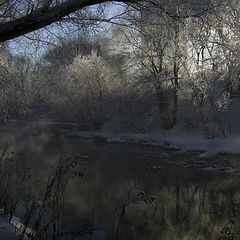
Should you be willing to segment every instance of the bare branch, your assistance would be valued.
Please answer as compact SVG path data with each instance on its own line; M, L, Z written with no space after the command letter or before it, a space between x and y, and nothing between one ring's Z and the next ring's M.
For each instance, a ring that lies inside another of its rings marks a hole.
M58 21L62 20L62 18L82 8L102 3L107 2L106 0L69 0L53 7L43 8L37 9L27 15L12 21L0 24L0 42L3 42L7 40L12 39L39 29Z

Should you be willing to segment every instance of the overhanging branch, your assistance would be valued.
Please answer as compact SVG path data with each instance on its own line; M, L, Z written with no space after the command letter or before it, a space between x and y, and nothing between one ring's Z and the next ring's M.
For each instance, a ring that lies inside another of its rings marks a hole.
M0 24L0 43L20 36L26 34L44 27L53 23L54 22L62 20L62 18L80 9L97 4L108 2L108 0L68 0L68 1L56 6L46 9L38 9L32 12L27 15L15 20L3 23ZM124 1L116 0L122 2Z
M17 19L2 23L0 23L0 42L3 42L7 40L13 39L20 36L34 31L47 26L55 22L63 20L63 18L76 11L86 7L111 1L109 0L68 0L60 4L52 7L46 6L42 8L34 10L29 13L28 14ZM198 17L209 12L211 0L209 0L209 6L196 14L184 15L178 14L174 11L170 12L161 5L159 0L148 0L145 2L144 0L116 0L113 2L120 2L129 4L131 7L136 8L140 7L141 8L145 6L146 2L149 4L156 7L158 12L163 12L171 17L178 18ZM211 5L211 9L215 7L214 5Z

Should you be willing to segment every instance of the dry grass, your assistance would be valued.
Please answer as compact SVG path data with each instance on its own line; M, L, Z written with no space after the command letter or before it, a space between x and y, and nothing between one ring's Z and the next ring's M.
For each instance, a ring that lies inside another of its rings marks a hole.
M78 236L89 234L94 230L92 229L85 229L78 232L64 231L63 226L64 198L65 189L69 179L76 176L83 177L85 173L75 175L75 173L79 163L86 160L86 156L79 156L75 158L70 157L64 160L60 158L49 175L45 189L41 199L33 196L25 202L25 212L22 221L24 223L19 225L20 234L18 236L17 240L22 240L26 238L26 236L31 240L53 240L72 239ZM7 147L5 147L0 157L0 208L2 213L10 222L22 196L21 193L23 192L25 183L28 179L20 168L22 155L17 155L13 152L9 153Z

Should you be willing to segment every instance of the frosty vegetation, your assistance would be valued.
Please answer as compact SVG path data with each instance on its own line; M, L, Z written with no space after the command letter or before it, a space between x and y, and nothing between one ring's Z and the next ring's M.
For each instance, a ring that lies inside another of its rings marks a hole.
M56 123L60 125L66 123L76 128L67 136L80 136L82 130L89 130L83 133L97 140L105 139L108 143L136 143L142 145L160 146L163 151L157 158L169 163L172 158L176 157L176 161L189 151L196 152L196 160L214 159L211 163L214 167L200 164L200 169L240 173L230 166L215 167L215 159L218 153L239 154L240 82L240 7L239 0L177 0L169 1L163 0L123 1L119 0L107 4L105 0L96 0L97 5L92 6L92 0L13 0L0 1L0 125L1 131L22 123L35 128L34 122ZM26 234L31 240L50 239L49 234L53 234L52 239L63 239L63 235L74 235L71 233L62 231L62 214L64 207L64 191L71 176L83 178L85 173L77 168L78 159L69 158L65 161L60 161L50 174L41 201L34 196L29 196L23 221L17 231L10 223L21 200L24 185L29 181L22 169L22 163L13 152L8 154L6 148L0 157L0 238L9 239L20 233L18 239L26 239ZM137 200L150 204L157 199L154 195L146 196L140 193L139 198L128 198L120 209L120 217L116 226L113 218L113 234L111 239L118 239L120 225L128 205ZM155 174L162 171L161 165L152 165L145 170ZM179 186L176 186L176 201L179 201ZM226 227L227 237L221 239L233 239ZM186 161L184 166L195 166ZM86 160L87 156L81 156L82 160ZM24 35L18 39L6 41ZM91 135L90 130L95 132Z
M58 31L54 32L58 40L51 41L38 57L33 59L26 54L18 54L12 50L14 44L6 42L1 44L0 79L1 88L0 93L0 120L2 125L7 124L9 119L33 120L41 118L50 119L72 118L76 122L80 122L84 119L93 119L95 128L116 132L150 133L163 129L177 128L199 133L208 138L217 137L225 137L235 133L232 124L231 108L232 100L240 91L240 70L239 51L240 27L239 23L240 7L237 0L233 0L223 3L215 0L197 16L195 9L189 9L188 14L183 11L184 4L176 5L171 9L171 13L157 5L134 6L134 5L121 6L121 15L111 21L115 23L111 25L91 23L83 28L82 21L78 32L74 31L78 23L74 14L70 26L74 25L72 34L64 37ZM45 41L42 37L36 43L38 44ZM105 9L101 13L99 17L103 17Z

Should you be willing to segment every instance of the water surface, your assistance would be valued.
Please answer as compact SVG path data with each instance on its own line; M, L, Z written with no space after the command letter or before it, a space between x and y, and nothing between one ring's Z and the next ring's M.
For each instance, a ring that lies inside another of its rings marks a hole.
M184 239L218 239L222 228L228 223L227 211L240 199L240 177L230 175L204 172L195 169L164 165L157 157L162 150L156 147L146 147L129 144L109 144L95 142L91 139L85 139L61 137L43 135L39 137L26 137L22 139L15 139L11 144L16 152L24 152L25 158L21 166L27 172L30 168L34 177L40 180L38 184L32 184L28 190L37 194L44 185L54 163L60 158L66 158L70 155L86 155L90 158L81 166L85 173L84 177L71 178L65 193L65 208L64 212L66 224L76 229L97 229L91 234L87 234L80 239L129 239L144 240L161 239L165 240Z

